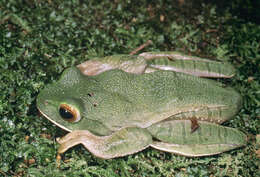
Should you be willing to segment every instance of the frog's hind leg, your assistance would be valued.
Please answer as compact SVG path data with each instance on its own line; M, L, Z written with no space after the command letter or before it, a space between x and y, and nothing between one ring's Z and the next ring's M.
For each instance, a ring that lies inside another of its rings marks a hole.
M145 72L147 73L152 72L158 70L168 70L176 72L180 72L184 73L201 77L224 78L228 78L232 77L235 73L235 71L234 67L230 64L198 57L186 55L182 53L176 52L146 52L139 55L143 57L147 60L148 66Z
M181 112L174 115L166 119L169 120L189 120L192 122L196 123L195 120L202 122L203 121L209 122L217 124L221 124L226 121L229 120L235 116L241 108L242 106L242 98L238 93L231 90L231 92L224 94L223 95L228 97L229 99L224 103L215 103L211 105L205 105L195 106L186 111ZM225 88L228 89L230 88Z
M198 121L199 125L200 125L198 129L192 133L190 129L191 125L191 120L168 120L153 125L147 128L150 133L151 133L155 140L151 145L151 147L161 150L187 156L195 157L196 156L207 156L217 154L240 147L246 144L246 135L239 131L235 129L218 125L213 123Z

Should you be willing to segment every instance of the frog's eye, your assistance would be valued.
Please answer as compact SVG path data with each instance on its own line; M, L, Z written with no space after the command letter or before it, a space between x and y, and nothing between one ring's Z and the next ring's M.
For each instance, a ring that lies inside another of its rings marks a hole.
M61 117L65 120L69 122L78 122L80 119L81 118L80 115L79 110L74 107L70 105L66 104L61 104L59 109L59 113Z

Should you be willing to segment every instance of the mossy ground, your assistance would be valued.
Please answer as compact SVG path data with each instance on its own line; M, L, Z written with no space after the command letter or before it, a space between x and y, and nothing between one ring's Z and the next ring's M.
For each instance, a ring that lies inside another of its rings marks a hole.
M248 0L222 1L222 3L208 3L202 0L196 1L168 1L125 1L117 0L113 1L49 0L42 1L36 0L0 0L0 176L177 176L260 176L259 169L259 160L256 151L259 146L255 140L255 136L259 134L260 126L260 86L259 82L260 74L260 27L257 23L259 16L259 4L255 1ZM147 47L142 51L171 51L176 50L195 55L226 60L234 64L238 71L237 75L232 80L224 81L238 90L244 98L243 107L238 115L224 125L236 128L246 133L250 139L246 147L210 157L196 158L189 158L159 151L149 148L136 154L111 160L103 160L96 158L81 146L77 146L66 152L58 167L56 160L56 155L58 144L54 139L67 133L53 125L46 119L39 115L35 102L38 93L48 83L55 82L64 68L80 63L94 56L103 56L115 54L127 54L148 40L152 40L153 44Z

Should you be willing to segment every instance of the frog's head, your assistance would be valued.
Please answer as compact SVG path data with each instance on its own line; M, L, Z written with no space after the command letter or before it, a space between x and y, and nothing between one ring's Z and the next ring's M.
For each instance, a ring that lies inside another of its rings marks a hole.
M59 81L55 83L49 85L42 90L38 96L37 101L37 106L40 112L47 118L52 122L62 128L68 131L71 131L77 129L81 129L78 123L82 117L81 113L84 112L84 104L83 99L80 98L80 93L78 93L80 90L81 84L82 79L86 79L75 66L70 68L65 70L62 75Z

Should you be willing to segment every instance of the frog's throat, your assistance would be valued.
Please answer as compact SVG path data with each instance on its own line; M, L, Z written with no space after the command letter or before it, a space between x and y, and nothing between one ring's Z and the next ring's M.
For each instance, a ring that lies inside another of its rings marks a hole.
M46 118L54 124L59 127L69 132L71 132L73 131L65 127L60 124L58 124L58 123L54 121L49 117L45 114L38 108L39 112Z

